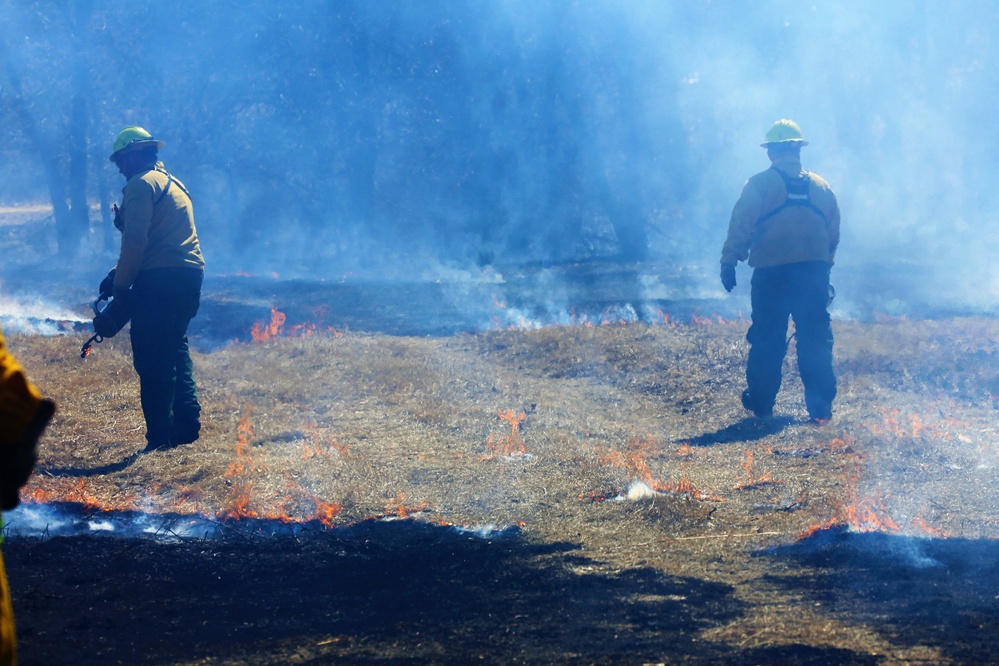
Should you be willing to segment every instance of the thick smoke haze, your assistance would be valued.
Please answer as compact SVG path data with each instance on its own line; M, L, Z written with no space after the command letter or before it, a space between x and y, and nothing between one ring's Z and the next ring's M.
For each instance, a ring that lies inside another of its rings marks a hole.
M55 201L60 253L111 252L116 244L106 211L124 183L107 159L116 130L137 123L167 143L160 157L191 189L210 273L277 273L284 277L431 278L522 264L607 259L672 267L703 275L704 290L720 294L715 271L731 208L748 176L769 166L760 143L769 125L782 116L796 120L809 140L802 162L829 181L841 200L843 236L835 274L841 315L880 308L896 315L947 307L958 311L991 308L999 298L996 150L997 6L992 2L761 2L673 1L319 2L280 3L257 1L160 4L149 2L18 2L0 1L0 169L2 206Z

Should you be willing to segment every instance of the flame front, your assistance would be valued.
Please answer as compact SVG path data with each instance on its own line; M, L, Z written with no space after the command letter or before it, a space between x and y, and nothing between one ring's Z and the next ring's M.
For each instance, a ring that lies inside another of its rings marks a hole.
M287 315L272 306L271 311L271 318L269 322L255 322L251 329L251 342L256 343L261 343L278 337L307 338L324 331L337 339L343 336L335 327L311 323L303 323L292 325L286 329ZM328 314L328 306L321 306L313 309L313 314L323 320Z

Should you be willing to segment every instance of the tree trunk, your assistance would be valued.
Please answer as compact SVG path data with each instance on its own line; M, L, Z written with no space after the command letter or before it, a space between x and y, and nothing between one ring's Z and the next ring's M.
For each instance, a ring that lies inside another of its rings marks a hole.
M87 176L88 164L87 141L89 117L87 101L90 95L89 77L86 64L88 60L82 55L89 52L86 34L86 22L92 11L91 0L77 0L73 4L72 24L75 52L80 55L74 59L73 72L73 96L69 124L69 169L67 186L69 202L69 210L63 225L58 230L60 254L71 256L79 250L84 239L88 236L90 224L87 196Z
M23 127L25 134L32 143L41 162L45 173L56 226L60 253L63 251L62 240L58 230L69 222L69 210L66 200L66 192L63 179L60 173L57 153L52 145L42 133L32 112L31 105L24 97L19 75L6 47L6 40L0 37L0 60L5 61L8 84L11 91L10 102Z

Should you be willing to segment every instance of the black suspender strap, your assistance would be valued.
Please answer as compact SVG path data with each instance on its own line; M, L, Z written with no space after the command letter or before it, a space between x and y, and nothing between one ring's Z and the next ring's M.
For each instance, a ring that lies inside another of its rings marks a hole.
M166 196L169 191L172 184L176 183L179 188L191 199L189 191L185 188L183 184L164 169L156 168L155 170L168 178L167 186L164 188L160 195L154 203L154 206L160 203Z
M760 217L757 221L755 226L758 230L761 225L785 209L794 206L802 206L808 208L819 216L823 222L827 222L826 215L811 202L809 194L810 179L806 170L800 177L793 178L775 167L771 167L784 181L787 194L784 203L768 213Z

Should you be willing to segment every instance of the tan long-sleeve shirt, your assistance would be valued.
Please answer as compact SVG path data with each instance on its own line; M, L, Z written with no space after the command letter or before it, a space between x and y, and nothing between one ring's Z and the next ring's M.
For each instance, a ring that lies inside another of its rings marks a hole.
M129 179L123 190L123 201L119 213L122 223L122 243L115 279L115 288L129 289L140 271L155 268L190 267L204 269L205 265L194 222L193 204L182 184L166 172L161 161L148 170Z
M836 198L828 183L818 175L804 171L797 157L786 156L773 160L773 166L794 179L805 173L808 181L808 200L821 214L806 206L789 205L761 223L761 219L783 206L787 199L787 189L783 178L772 168L752 176L746 184L733 210L725 243L722 250L721 263L735 265L738 261L748 260L749 265L755 268L810 261L833 262L840 235L840 212Z

